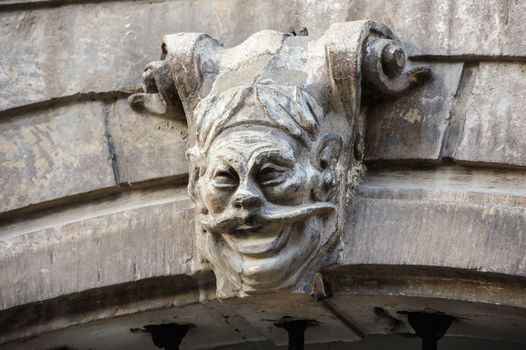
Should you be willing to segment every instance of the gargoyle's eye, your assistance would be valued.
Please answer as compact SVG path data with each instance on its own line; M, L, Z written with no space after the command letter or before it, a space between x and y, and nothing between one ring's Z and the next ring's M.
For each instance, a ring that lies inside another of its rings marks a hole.
M231 171L220 170L215 173L212 180L215 187L222 188L232 188L237 187L239 180L238 176L235 172Z
M285 173L289 170L287 167L279 165L272 163L267 163L262 166L255 176L257 182L261 185L266 186L270 186L277 185L281 183L285 180Z

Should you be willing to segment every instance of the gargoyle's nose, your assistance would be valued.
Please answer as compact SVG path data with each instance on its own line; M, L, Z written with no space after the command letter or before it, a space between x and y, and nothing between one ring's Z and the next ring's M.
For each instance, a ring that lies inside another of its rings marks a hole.
M232 202L233 206L236 208L248 209L260 207L263 201L260 195L255 191L248 188L239 188L237 192L234 195Z

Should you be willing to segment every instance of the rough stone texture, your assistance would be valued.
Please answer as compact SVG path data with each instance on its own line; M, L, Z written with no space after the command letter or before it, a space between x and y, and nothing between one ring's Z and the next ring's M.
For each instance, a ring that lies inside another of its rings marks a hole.
M448 157L463 163L493 164L497 166L526 166L526 112L522 103L526 98L526 65L522 63L483 63L465 64L462 70L462 64L433 64L434 76L433 81L397 98L372 101L367 117L366 160L437 160L444 157Z
M494 163L512 166L526 166L526 108L524 103L526 99L526 64L518 63L480 63L471 94L466 98L463 120L457 146L453 156L458 161L474 163Z
M193 252L194 237L193 230L193 212L184 189L124 194L119 198L76 208L2 228L0 232L0 280L2 284L0 291L0 310L15 306L100 287L158 276L189 273Z
M472 56L525 56L526 48L522 40L526 33L526 27L522 22L526 9L523 1L486 1L482 7L476 0L457 2L439 0L387 1L383 0L367 1L334 0L321 2L317 0L281 2L267 0L248 5L242 0L224 0L211 2L204 0L154 2L140 1L127 1L75 4L21 11L6 11L0 14L0 38L4 54L0 59L1 110L7 109L59 97L94 91L99 92L136 89L140 79L135 73L140 71L151 58L159 55L159 41L165 33L184 32L205 32L219 39L228 46L239 43L250 34L263 29L289 30L306 26L312 36L320 36L332 23L369 18L385 23L402 37L410 55Z
M476 0L459 1L427 0L408 1L402 0L376 0L370 1L352 0L345 2L348 10L347 15L347 20L353 20L359 18L369 18L383 22L391 27L403 37L410 55L437 56L526 56L526 48L523 39L526 34L526 27L523 20L526 9L526 3L519 0L512 1L490 0L482 3Z
M0 120L0 188L6 188L0 192L0 213L54 200L59 201L64 197L83 194L95 190L110 189L117 192L116 181L122 184L133 184L151 180L158 181L164 178L173 178L178 181L187 175L187 165L184 152L186 143L187 129L184 123L133 111L125 99L120 99L115 102L81 102L58 107L45 108L41 111L31 111Z
M110 156L105 134L105 116L103 103L95 102L47 108L43 110L0 120L0 213L42 202L113 186L115 185Z
M451 64L434 64L430 66L433 72L433 77L431 81L405 93L401 96L372 100L367 115L366 125L365 160L379 160L430 159L435 160L440 158L443 140L450 116L452 103L460 81L463 64L458 62Z
M425 171L393 171L371 173L365 182L358 189L349 212L352 223L349 231L342 243L340 264L375 264L445 266L520 276L526 276L526 202L526 182L524 173L501 173L488 170L447 169Z
M137 113L130 108L126 100L118 100L113 107L109 130L111 135L116 156L115 158L118 171L118 183L133 183L168 177L184 177L188 172L185 156L187 129L185 122L164 119L143 113Z

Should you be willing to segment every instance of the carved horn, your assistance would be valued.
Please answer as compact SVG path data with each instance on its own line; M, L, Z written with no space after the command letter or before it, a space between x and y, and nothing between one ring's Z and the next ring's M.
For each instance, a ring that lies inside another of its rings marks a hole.
M137 110L146 110L154 115L165 116L169 118L185 120L185 117L181 102L170 71L169 61L164 60L150 62L147 66L143 74L143 93L137 93L130 96L129 101L131 107Z
M201 88L211 85L203 77L202 71L206 70L208 74L217 70L214 56L209 53L223 49L222 45L216 40L205 34L197 33L178 33L165 36L162 45L163 53L159 61L149 62L143 74L143 87L144 93L138 93L130 96L129 101L133 109L145 109L153 114L164 116L169 118L185 120L185 111L187 116L191 116L196 105L202 97L200 92ZM202 55L205 51L207 55Z
M408 67L405 53L400 43L397 39L380 39L374 38L368 41L365 47L365 55L362 64L364 82L377 91L384 94L396 94L405 91L413 85L424 80L430 76L431 72L430 68L423 66Z
M369 20L338 23L331 26L324 36L326 54L331 80L333 99L340 110L346 114L350 129L353 133L349 144L353 144L363 136L365 125L360 115L361 105L362 85L366 85L372 89L384 94L394 94L399 93L430 76L431 70L424 66L410 67L406 61L406 56L399 41L389 28L379 23Z
M361 86L362 82L380 92L387 94L394 94L404 91L414 84L423 80L429 76L431 72L429 68L421 66L408 68L406 57L400 42L389 28L379 23L369 20L338 23L331 26L325 35L327 56L331 76L336 94L341 100L347 113L352 116L359 112L361 96Z

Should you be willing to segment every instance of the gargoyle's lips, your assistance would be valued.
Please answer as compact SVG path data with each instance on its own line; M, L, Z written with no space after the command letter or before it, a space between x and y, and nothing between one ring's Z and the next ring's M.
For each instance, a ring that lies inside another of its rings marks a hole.
M219 216L212 217L209 215L201 215L201 223L204 229L213 233L221 234L232 247L235 250L241 254L256 257L260 257L281 249L287 240L289 234L294 223L312 216L325 214L330 212L336 208L333 203L322 202L291 207L289 206L283 206L267 205L254 212L236 209L227 210Z
M223 233L222 236L234 250L243 255L254 257L261 258L278 251L283 247L291 230L291 225L287 225L286 227L277 228L274 230L265 230L264 228L242 229L229 233Z

